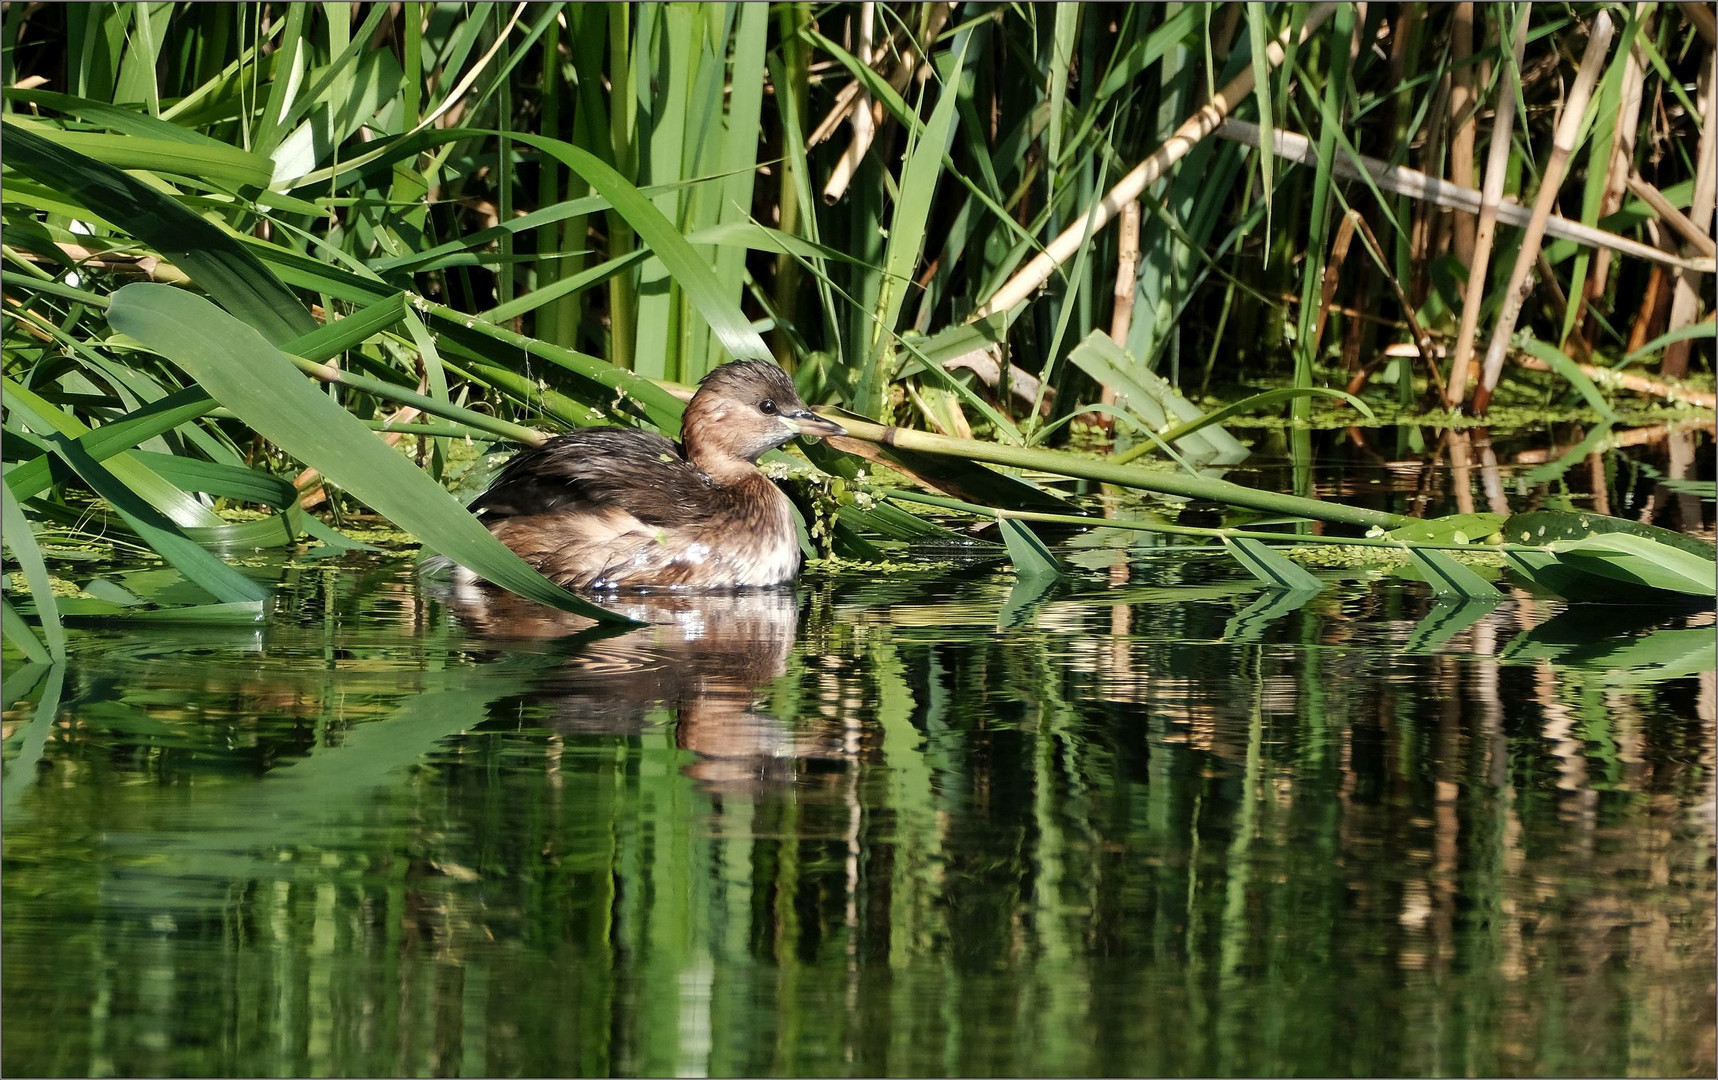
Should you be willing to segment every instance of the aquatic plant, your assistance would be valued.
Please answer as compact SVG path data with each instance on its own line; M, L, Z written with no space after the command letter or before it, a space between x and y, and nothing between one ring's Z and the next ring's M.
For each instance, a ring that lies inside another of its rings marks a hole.
M134 535L208 593L201 616L257 618L264 591L216 554L238 546L340 537L304 505L367 506L521 593L604 617L520 566L438 490L453 439L537 440L535 426L621 422L677 431L680 386L730 357L775 357L812 401L844 403L879 458L995 519L1025 570L1036 571L1021 512L1069 515L986 462L1392 532L1406 519L1202 478L1192 466L1239 446L1188 398L1243 379L1280 377L1288 386L1239 406L1305 416L1319 394L1378 395L1371 376L1390 370L1398 394L1484 411L1508 370L1542 393L1579 395L1605 410L1619 368L1658 365L1627 385L1710 409L1712 395L1681 380L1711 369L1712 319L1701 319L1700 275L1711 273L1713 27L1695 6L1319 5L406 5L345 8L290 4L10 6L4 11L6 544L29 583L41 638L7 601L6 639L46 653L62 646L38 536ZM1578 554L1531 542L1564 590L1665 552L1626 551L1599 537ZM877 530L937 533L890 496L840 506L832 527L856 550ZM1257 537L1214 533L1266 580L1294 580ZM1113 457L1049 448L1079 427L1107 431ZM1181 475L1130 464L1154 453L1181 455ZM1423 538L1397 538L1433 567L1451 561ZM262 519L235 524L216 511L229 504L268 508ZM1434 575L1458 592L1477 588L1447 566ZM1536 273L1548 303L1523 302Z

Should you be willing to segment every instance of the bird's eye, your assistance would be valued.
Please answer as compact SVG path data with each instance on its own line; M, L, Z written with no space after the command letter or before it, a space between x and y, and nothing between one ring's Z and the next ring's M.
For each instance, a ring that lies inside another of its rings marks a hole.
M760 411L767 415L775 415L777 412L777 407L773 400L766 399L760 402L759 407Z

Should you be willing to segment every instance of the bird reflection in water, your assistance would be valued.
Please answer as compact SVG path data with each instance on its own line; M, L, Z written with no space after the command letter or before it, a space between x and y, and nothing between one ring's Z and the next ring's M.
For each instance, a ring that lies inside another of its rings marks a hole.
M664 708L673 716L675 745L697 756L683 771L703 783L727 789L800 783L837 773L848 756L838 723L826 718L779 718L757 707L787 670L799 624L799 593L791 586L719 591L641 591L604 595L603 606L647 625L615 632L584 618L482 586L452 586L444 593L459 620L486 642L511 650L524 641L535 641L547 656L564 656L564 662L534 671L525 700L547 707L545 724L564 736L637 736L649 729Z

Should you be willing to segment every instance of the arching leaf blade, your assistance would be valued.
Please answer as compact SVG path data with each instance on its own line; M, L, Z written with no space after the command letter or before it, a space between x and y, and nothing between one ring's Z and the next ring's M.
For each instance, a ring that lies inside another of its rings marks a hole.
M194 295L162 285L135 283L116 292L109 313L110 324L182 367L206 390L262 435L442 554L522 596L601 621L632 622L555 586L500 542L442 488L302 376L289 359L254 330Z
M1587 573L1661 591L1701 597L1715 596L1715 565L1713 561L1639 535L1625 532L1610 532L1551 544L1549 548L1561 561Z
M549 154L579 174L590 186L603 196L649 246L710 327L723 349L736 359L772 360L771 351L732 298L723 288L711 268L667 217L618 171L585 150L562 141L515 132L513 138Z
M115 168L34 134L13 123L3 123L6 165L76 199L95 214L152 247L187 274L220 305L260 331L270 342L282 343L315 330L317 325L302 302L254 255L235 238L170 197Z
M64 660L66 653L66 642L49 576L43 557L21 506L9 487L0 484L0 527L3 531L6 547L10 549L25 577L37 610L48 655L55 661Z

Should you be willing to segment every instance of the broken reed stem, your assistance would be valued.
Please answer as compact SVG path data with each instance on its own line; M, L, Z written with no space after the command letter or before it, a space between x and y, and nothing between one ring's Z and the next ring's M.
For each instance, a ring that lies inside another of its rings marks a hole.
M1009 310L1039 289L1075 254L1087 233L1095 233L1115 218L1126 204L1138 198L1149 184L1154 182L1217 128L1229 112L1254 90L1254 73L1249 65L1179 127L1158 149L1122 178L1089 214L1082 212L1069 227L1003 285L971 315L969 321L976 321L994 313ZM1321 3L1309 10L1299 39L1303 44L1334 13L1335 3ZM1284 48L1293 32L1289 27L1267 49L1267 64L1273 70L1285 60Z
M1518 9L1516 31L1512 44L1510 65L1499 75L1500 89L1489 151L1475 242L1474 260L1469 268L1457 338L1445 400L1446 408L1459 408L1464 402L1477 332L1477 322L1483 302L1491 252L1495 241L1497 220L1501 211L1503 186L1507 176L1514 119L1516 91L1527 34L1527 15Z
M1118 346L1124 348L1131 326L1133 309L1138 288L1137 271L1140 254L1139 240L1141 211L1139 201L1133 200L1123 207L1118 228L1118 250L1116 278L1113 289L1113 302L1110 337ZM1105 430L1113 429L1113 414L1095 412L1088 415L1088 420ZM1113 406L1117 404L1118 397L1114 389L1107 384L1102 386L1100 400L1103 404Z
M859 165L874 143L885 114L883 103L872 98L856 78L839 93L835 107L807 141L808 147L832 134L839 121L851 114L854 138L833 171L824 191L824 200L830 204L838 202L850 185ZM928 61L915 48L909 36L886 80L896 92L903 92L915 78L923 79L929 71ZM904 33L898 26L880 45L866 45L864 33L871 25L862 9L862 38L859 59L874 70L879 59L893 48ZM952 4L940 3L931 6L921 37L927 43L935 40L952 9ZM874 4L867 3L864 8L874 10Z
M1477 95L1475 89L1475 69L1472 63L1474 4L1469 0L1456 4L1452 19L1452 92L1450 100L1450 112L1455 128L1450 147L1449 176L1458 186L1469 187L1473 184ZM1473 215L1457 211L1453 223L1452 248L1463 267L1471 267L1475 244L1476 222Z
M1340 269L1345 261L1351 244L1359 214L1351 208L1344 216L1332 245L1331 253L1325 267L1320 299L1320 304L1313 327L1311 353L1317 356L1337 286Z
M1648 0L1640 0L1633 7L1632 18L1641 24L1626 59L1616 119L1613 128L1606 186L1599 212L1601 218L1611 215L1621 208L1631 172L1644 95L1646 60L1637 35L1650 34L1652 14ZM1602 248L1595 256L1588 279L1586 295L1589 304L1605 295L1610 267L1610 253Z
M1109 337L1119 346L1124 346L1131 326L1131 319L1137 288L1137 267L1140 255L1139 241L1141 213L1139 200L1133 200L1123 207L1118 232L1118 254L1117 275L1113 292L1114 303Z
M1678 0L1678 6L1708 44L1709 46L1718 47L1718 17L1715 17L1710 5L1702 0Z
M1357 164L1344 155L1332 161L1332 174L1344 179L1357 179L1366 174L1379 189L1474 213L1483 213L1484 193L1431 177L1420 171L1403 167L1392 167L1377 159L1359 155ZM1554 215L1547 220L1545 234L1593 248L1607 249L1651 262L1700 273L1713 272L1712 259L1690 258ZM1316 154L1309 139L1297 133L1275 128L1272 133L1273 151L1278 157L1308 165L1316 163ZM1220 137L1254 147L1261 143L1257 124L1226 118L1216 134ZM1531 219L1531 211L1517 203L1501 200L1501 188L1496 218L1506 224L1525 227Z
M1504 297L1504 305L1493 331L1481 374L1481 382L1472 400L1474 415L1484 415L1494 392L1520 311L1526 282L1534 267L1566 167L1576 141L1582 119L1615 29L1607 11L1597 15L1573 86L1567 98L1553 138L1553 148L1543 172L1531 219L1525 231Z
M1605 367L1576 362L1576 367L1598 386L1623 390L1709 409L1718 408L1718 395L1686 387L1672 382L1635 375ZM1553 372L1551 366L1538 358L1523 354L1514 354L1510 358L1515 365L1524 369L1542 372Z
M1664 222L1681 235L1684 241L1692 245L1701 253L1709 257L1718 256L1718 244L1682 211L1671 203L1656 187L1645 181L1636 174L1630 172L1625 179L1626 189L1632 192L1656 212Z
M852 140L832 171L823 193L825 203L835 204L846 190L875 137L877 121L873 109L873 100L868 91L861 85L851 108ZM866 0L861 6L860 11L858 61L869 68L873 61L873 35L875 8L874 0Z
M1704 121L1699 144L1698 162L1688 219L1698 233L1705 236L1713 225L1715 195L1718 191L1718 139L1714 138L1718 123L1713 114L1718 98L1718 47L1710 51L1706 70L1702 73L1701 90L1698 100ZM1668 328L1672 332L1690 326L1698 319L1703 290L1700 273L1683 273L1676 276ZM1666 350L1659 369L1666 376L1679 377L1686 373L1693 343L1689 339L1673 343Z

